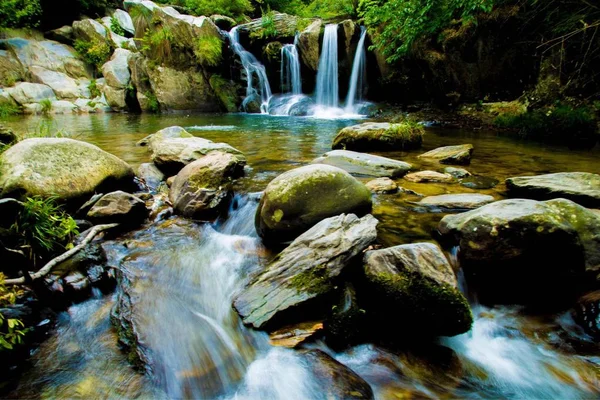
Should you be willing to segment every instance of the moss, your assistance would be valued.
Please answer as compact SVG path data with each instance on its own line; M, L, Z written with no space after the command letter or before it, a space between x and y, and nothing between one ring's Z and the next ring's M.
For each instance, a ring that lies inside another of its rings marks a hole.
M290 285L299 292L307 292L315 295L328 293L332 288L331 278L328 273L327 265L322 264L304 271L294 276L290 281Z
M422 125L415 122L405 121L404 122L393 124L387 129L377 129L357 130L352 127L343 129L334 139L332 149L343 149L363 151L370 150L383 150L381 151L415 149L421 147L425 131Z
M299 18L297 22L296 29L299 32L301 32L308 28L313 21L312 19L308 18Z
M218 37L210 36L200 36L195 42L194 53L199 63L204 66L214 67L220 64L222 60L222 41Z
M221 102L224 108L229 112L236 112L239 110L240 98L238 94L239 86L235 82L224 79L221 75L215 74L210 77L209 83L211 87Z

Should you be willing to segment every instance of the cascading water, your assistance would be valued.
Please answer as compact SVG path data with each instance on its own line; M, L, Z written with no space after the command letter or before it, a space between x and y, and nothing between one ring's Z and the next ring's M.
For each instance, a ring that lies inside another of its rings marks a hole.
M297 44L300 36L297 33L293 44L288 44L283 46L281 52L282 63L281 66L281 84L282 92L297 95L302 94L302 83L300 67L300 60L297 48Z
M229 33L229 36L232 48L239 57L245 70L247 84L246 97L242 105L245 111L249 102L254 101L259 101L261 113L265 114L268 113L268 107L269 101L272 97L272 93L265 68L256 58L253 54L245 50L239 41L239 36L238 27L234 27ZM257 86L255 86L255 78Z
M339 87L338 64L338 34L337 36L338 25L334 24L328 24L325 28L321 55L318 68L316 94L316 102L318 107L339 108Z
M363 100L363 96L366 79L366 71L367 65L365 43L367 31L365 27L361 27L361 35L358 44L355 56L349 85L349 89L346 101L345 110L348 113L357 113L356 104Z

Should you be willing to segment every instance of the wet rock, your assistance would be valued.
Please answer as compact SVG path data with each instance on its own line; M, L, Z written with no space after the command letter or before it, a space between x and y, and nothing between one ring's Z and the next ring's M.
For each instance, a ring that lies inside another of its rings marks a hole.
M540 304L546 302L550 305L568 299L583 287L578 287L586 268L589 274L596 274L600 266L599 235L600 220L597 213L588 210L568 200L560 199L543 202L521 199L513 199L496 202L468 212L444 217L437 227L443 238L459 245L459 259L469 278L478 291L482 301L493 301Z
M311 322L304 322L284 327L269 334L269 342L272 346L281 347L294 348L318 335L323 329L323 323L321 322L309 321Z
M158 131L155 133L147 136L143 139L136 143L141 146L148 146L152 152L154 146L155 146L164 140L169 139L186 138L190 138L194 137L183 128L179 126L171 126Z
M470 162L473 151L473 145L469 144L465 144L463 145L449 146L437 148L421 155L418 157L420 158L436 160L443 164L468 165Z
M398 335L415 336L452 336L466 332L470 329L472 322L471 310L467 301L457 287L457 281L452 268L440 248L432 243L415 243L378 250L368 251L364 257L364 270L369 289L368 310L374 316L378 324L382 324L384 330L396 326L396 318L400 318L405 329Z
M587 207L596 208L600 207L600 175L582 172L572 172L570 173L558 173L534 176L516 177L507 179L506 184L510 197L521 197L539 200L547 200L555 198L566 198Z
M48 100L52 101L57 100L53 90L48 86L43 84L24 82L18 82L15 86L5 89L18 104L23 105L31 103L38 103L44 100Z
M374 399L373 392L369 384L353 371L325 353L320 350L310 350L302 353L304 357L307 361L323 393L323 398L340 399Z
M94 193L112 189L122 189L127 190L133 186L133 171L127 163L91 144L67 138L35 138L21 141L0 155L0 196L21 198L34 196L55 197L62 202L70 202L81 204Z
M91 286L89 280L82 273L78 272L74 272L63 278L64 285L63 288L66 296L76 302L82 301L90 297L91 291Z
M451 175L455 178L457 179L461 179L466 178L472 176L470 172L465 169L453 167L447 167L442 171L445 173Z
M367 182L366 187L374 193L378 193L389 194L398 192L398 187L394 181L389 178L380 178Z
M210 16L211 19L218 28L222 30L229 31L235 26L237 25L236 21L232 18L223 15L215 14Z
M465 187L472 189L476 189L481 190L490 189L496 186L500 182L497 179L488 177L475 175L476 176L471 176L464 178L460 180L460 184Z
M72 46L74 42L74 35L72 26L66 25L59 28L46 32L44 36L54 41L67 45Z
M165 175L152 163L144 163L139 166L137 176L144 180L144 181L150 190L156 192L159 187L161 183L165 181Z
M324 25L322 20L316 20L309 25L305 30L301 32L299 36L298 47L302 62L308 69L314 72L317 72L319 63L320 45L320 35Z
M16 222L19 214L24 208L24 204L14 199L7 198L5 199L0 199L0 228L8 229Z
M409 133L405 133L400 130L392 129L392 124L388 123L379 123L370 122L343 128L334 139L332 146L333 149L340 149L362 151L367 151L371 150L378 151L385 151L402 150L420 148L422 143L422 132L416 129L406 128L412 131Z
M261 199L256 216L256 229L260 236L267 242L283 243L292 240L318 222L326 218L345 213L355 213L361 215L370 212L372 206L371 193L365 186L345 171L329 165L314 164L289 171L279 176L269 183Z
M220 152L212 152L207 155L183 168L176 177L171 187L170 198L176 212L185 217L197 219L211 219L217 217L227 206L230 195L230 184L233 179L242 176L245 163L232 154Z
M116 89L123 89L127 88L131 80L131 76L128 65L129 60L132 54L131 51L121 48L117 48L114 52L109 61L102 66L102 73L105 79L106 85L110 86Z
M468 193L463 193L461 194L451 194L435 196L430 196L423 199L416 203L418 205L441 210L464 210L475 209L477 208L495 201L494 197L488 195Z
M454 177L448 174L436 172L437 171L420 171L418 172L410 173L404 176L404 179L410 182L423 183L434 182L447 183L451 183L455 182Z
M117 21L118 25L131 37L135 34L135 30L131 16L125 11L117 8L113 14L113 18Z
M341 350L361 342L366 321L365 316L365 311L361 309L358 303L356 290L352 284L347 281L339 297L339 301L333 306L330 314L325 321L326 339L327 344L334 349Z
M334 166L345 170L351 174L358 175L380 177L390 177L394 178L403 176L412 169L412 165L408 163L384 157L344 150L335 150L327 153L323 156L316 159L311 163L316 164L325 164Z
M96 202L87 215L90 220L99 223L119 223L125 225L139 225L148 217L148 211L145 206L145 202L130 194L122 191L116 191L105 195Z
M581 297L574 308L575 319L583 328L586 332L596 339L600 338L600 290L596 290Z
M319 309L327 308L327 297L338 282L340 276L349 263L375 240L377 236L376 228L377 220L370 215L360 218L353 214L344 214L323 220L293 241L291 245L278 255L234 300L234 307L242 317L245 324L258 328L275 325L289 317L299 320L313 319L320 314ZM313 318L301 318L307 314Z

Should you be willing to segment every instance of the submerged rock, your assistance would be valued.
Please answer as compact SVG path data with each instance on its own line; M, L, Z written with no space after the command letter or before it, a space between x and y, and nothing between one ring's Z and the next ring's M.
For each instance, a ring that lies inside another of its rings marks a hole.
M133 186L134 172L127 163L91 144L67 138L35 138L21 141L0 155L0 196L21 198L35 196L54 197L63 202L72 202L81 204L96 192L120 189L128 190Z
M352 174L379 177L389 177L394 178L403 176L412 169L412 165L408 163L384 157L344 150L335 150L327 153L323 156L316 159L311 163L316 164L325 164L334 166L343 169Z
M328 345L334 349L338 350L347 348L361 342L366 321L365 316L365 311L361 309L358 303L356 290L350 282L346 282L341 292L339 301L333 306L330 314L325 321L325 325L326 335L325 339Z
M418 205L445 210L465 210L477 208L495 201L494 196L480 194L468 193L464 193L460 194L450 194L435 196L430 196L423 199L416 203Z
M471 158L473 151L473 145L469 144L462 144L464 145L449 146L437 148L419 156L419 158L430 159L436 160L443 164L450 164L465 165L470 163Z
M448 174L427 170L429 171L421 171L408 174L404 176L404 179L410 182L421 183L434 182L447 183L451 183L455 182L454 177Z
M444 217L439 225L439 231L443 237L459 246L459 261L478 290L481 301L493 301L527 303L551 303L566 299L583 288L579 286L585 269L594 276L600 268L600 218L597 213L586 209L568 200L560 199L543 202L521 199L499 201L465 213Z
M189 164L178 173L171 187L170 198L176 212L188 218L203 219L210 219L219 215L228 204L226 200L230 197L230 191L229 184L231 180L243 175L245 161L241 161L234 155L221 152L213 152L200 159Z
M98 223L119 223L125 225L139 225L147 218L148 214L144 201L133 195L122 191L116 191L103 196L95 203L87 214L87 217L92 221Z
M377 221L371 214L360 218L353 214L343 214L336 217L325 219L314 226L295 240L268 265L234 300L234 306L246 324L258 328L276 324L290 317L296 320L302 320L305 314L311 317L306 319L314 320L327 306L326 298L338 282L340 276L351 261L372 243L377 237Z
M394 126L389 123L379 123L369 122L344 128L338 134L333 140L332 149L338 149L364 151L374 150L385 151L402 150L420 148L422 143L422 131L412 131L412 128L407 127L407 132L397 129L389 129Z
M366 187L370 190L375 193L382 193L386 194L395 193L399 191L398 187L394 181L389 178L380 178L367 182Z
M490 189L496 186L499 182L499 180L494 178L476 175L473 176L469 176L460 180L460 185L472 189L477 189L481 190Z
M399 318L406 329L397 335L414 336L452 336L466 332L470 329L472 322L471 310L467 301L457 287L457 281L452 268L440 248L432 243L416 243L379 250L368 251L364 258L364 269L369 291L368 301L370 314L374 315L378 324L383 324L383 329L395 327Z
M259 234L265 241L281 243L292 240L318 222L326 218L345 213L355 213L361 215L370 212L372 206L371 193L365 186L345 171L329 165L314 164L289 171L279 176L269 183L261 199L256 216L256 227Z
M312 371L314 376L323 392L323 397L329 399L374 399L373 392L369 384L353 371L322 351L320 350L310 350L302 353Z
M534 176L515 177L507 179L506 183L509 193L512 197L521 197L530 198L538 200L547 200L555 198L566 198L587 207L596 208L600 207L600 175L596 174L581 172L573 172L569 173L558 173Z
M466 178L472 176L470 172L465 169L453 167L447 167L442 171L445 173L451 175L457 179L461 179Z

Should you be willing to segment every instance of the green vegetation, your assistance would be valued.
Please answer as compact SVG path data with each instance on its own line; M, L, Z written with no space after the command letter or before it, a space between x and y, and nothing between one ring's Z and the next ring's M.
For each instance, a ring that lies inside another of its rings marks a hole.
M144 94L148 100L148 111L152 112L153 113L160 113L160 105L156 96L153 92L149 91L148 91L144 93Z
M196 40L195 45L194 53L196 57L201 65L206 66L214 67L220 64L222 60L222 43L220 39L216 37L210 36L201 36Z
M422 125L414 121L407 119L400 123L391 124L389 128L383 133L382 138L389 137L395 142L400 141L405 144L401 147L407 148L415 146L419 147L422 142L425 131Z
M142 46L141 51L153 60L166 61L171 57L173 36L170 30L166 28L159 27L155 30L147 29L142 40L143 45Z
M34 28L39 26L42 13L42 9L39 0L0 0L0 28Z
M75 49L85 62L96 67L97 71L101 69L102 65L108 61L112 52L111 46L105 41L98 41L88 42L81 40L76 40L74 45Z
M52 108L52 104L51 100L47 99L44 99L39 102L39 103L41 107L41 113L45 115L47 115L51 112Z
M20 344L27 331L24 327L23 323L20 319L6 318L0 311L0 353L4 350L11 350L16 345ZM20 293L16 289L7 287L4 283L5 277L0 271L0 309L15 303Z
M111 23L110 27L111 31L118 35L123 36L125 35L125 31L124 30L120 25L118 21L115 17L111 17Z
M196 15L204 15L209 16L215 14L219 14L235 18L239 17L254 10L250 0L158 0L157 3L167 4L171 4L187 8L192 13Z
M102 93L101 92L97 85L97 81L94 79L92 80L91 80L89 85L88 88L90 92L91 97L94 98L101 96Z
M17 115L21 113L22 111L20 107L14 104L8 103L0 103L0 119L3 119L13 115Z
M274 15L273 11L269 9L265 12L263 11L261 19L261 27L259 31L251 33L251 37L255 38L264 39L271 38L277 36L278 32L275 25L274 19Z

